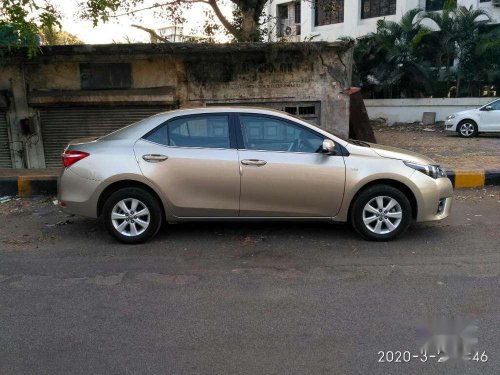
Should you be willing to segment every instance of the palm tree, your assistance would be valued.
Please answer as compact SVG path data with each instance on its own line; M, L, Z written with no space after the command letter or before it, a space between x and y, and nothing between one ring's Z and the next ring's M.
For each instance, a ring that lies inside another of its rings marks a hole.
M471 80L478 75L478 68L475 50L481 39L480 32L480 28L485 24L491 21L489 14L485 11L481 9L474 9L456 5L456 0L448 0L445 4L442 13L428 12L421 14L421 20L428 19L434 22L439 30L431 35L429 39L433 47L436 63L440 66L444 65L447 73L447 79L448 85L450 78L450 67L453 59L457 58L457 95L459 92L461 78L466 78L470 84Z
M426 90L430 89L428 70L417 55L417 49L423 38L432 31L420 24L419 15L422 9L414 9L405 13L400 22L381 20L377 21L377 28L376 32L369 34L366 39L366 45L359 48L363 50L365 66L370 66L366 78L386 89L390 89L392 94L392 87L398 87L398 95L410 96L418 86L422 87Z
M482 72L483 72L487 82L489 84L500 80L500 28L493 28L490 32L482 33L480 41L476 48L475 52L480 63Z
M475 52L478 45L481 39L480 28L491 21L489 14L484 9L472 9L472 5L468 8L464 6L457 7L455 20L456 30L456 40L458 60L457 73L458 71L457 84L457 93L460 93L460 82L461 78L465 78L469 84L469 92L471 80L475 78L479 75L477 56Z
M426 38L425 47L431 47L426 50L431 56L431 59L436 67L445 67L446 73L447 86L448 88L451 75L450 69L456 54L455 41L455 25L454 23L456 6L456 0L447 0L444 4L442 12L421 12L420 17L421 21L427 19L433 22L438 28L438 30L429 34Z

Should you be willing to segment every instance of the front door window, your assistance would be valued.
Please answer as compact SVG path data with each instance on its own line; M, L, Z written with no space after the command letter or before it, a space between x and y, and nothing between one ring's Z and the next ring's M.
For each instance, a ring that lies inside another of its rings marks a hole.
M293 152L318 153L321 152L323 137L304 127L282 120L266 116L250 115L242 115L240 118L241 126L245 149L250 150L276 151Z

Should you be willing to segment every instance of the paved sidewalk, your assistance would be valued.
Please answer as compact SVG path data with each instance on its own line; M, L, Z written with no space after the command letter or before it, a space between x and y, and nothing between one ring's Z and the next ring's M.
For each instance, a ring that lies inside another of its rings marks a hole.
M433 127L426 127L418 125L408 125L394 126L380 125L374 127L377 143L409 150L428 156L443 166L448 170L454 170L458 169L467 170L500 170L500 134L482 134L478 137L467 139L460 137L454 133L444 131L441 126ZM433 130L435 131L425 131L424 129Z
M397 125L393 126L381 125L374 125L374 132L378 143L409 150L425 155L433 159L447 170L449 176L456 188L473 187L479 187L487 185L500 185L500 135L494 134L482 134L478 137L470 139L465 139L454 133L445 132L442 125L433 126L411 125Z

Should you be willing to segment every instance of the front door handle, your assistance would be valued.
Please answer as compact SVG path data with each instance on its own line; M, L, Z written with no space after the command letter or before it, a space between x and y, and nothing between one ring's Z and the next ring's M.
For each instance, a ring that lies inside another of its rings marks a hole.
M168 159L168 156L159 154L147 154L142 156L143 160L146 160L144 161L155 163L164 161Z
M258 166L263 166L268 163L267 162L263 160L253 159L245 159L241 161L241 164L245 165Z

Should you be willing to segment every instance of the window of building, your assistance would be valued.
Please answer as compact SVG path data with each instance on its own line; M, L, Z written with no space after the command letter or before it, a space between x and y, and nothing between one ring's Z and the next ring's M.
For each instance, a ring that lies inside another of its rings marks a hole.
M301 23L301 3L300 1L296 1L294 5L295 11L294 9L295 23L297 24Z
M480 3L489 2L491 2L491 0L480 0Z
M296 36L301 34L300 21L301 23L301 6L300 2L290 2L277 5L277 15L278 19L277 30L277 37L287 37Z
M396 14L396 0L362 0L361 17L363 19L378 17L389 15L393 15Z
M132 85L132 80L131 63L80 63L80 70L81 88L85 90L102 89L121 89L130 88Z
M445 0L426 0L426 1L425 9L428 11L438 11L443 9L444 7Z
M280 20L283 19L288 19L288 3L284 3L286 4L281 4L277 5L278 12L278 17Z
M295 104L287 104L280 109L292 115L298 116L305 119L309 120L311 122L317 122L319 114L319 103L299 103Z
M251 115L241 115L240 118L245 149L251 150L280 151L315 153L321 151L322 145L324 138L312 131L295 124L275 118L265 116Z
M208 115L206 116L200 116L184 117L170 121L147 136L146 139L152 142L165 145L181 147L223 148L230 148L229 125L228 117L224 115Z
M315 26L342 23L344 22L344 0L316 0L314 4L315 8Z

